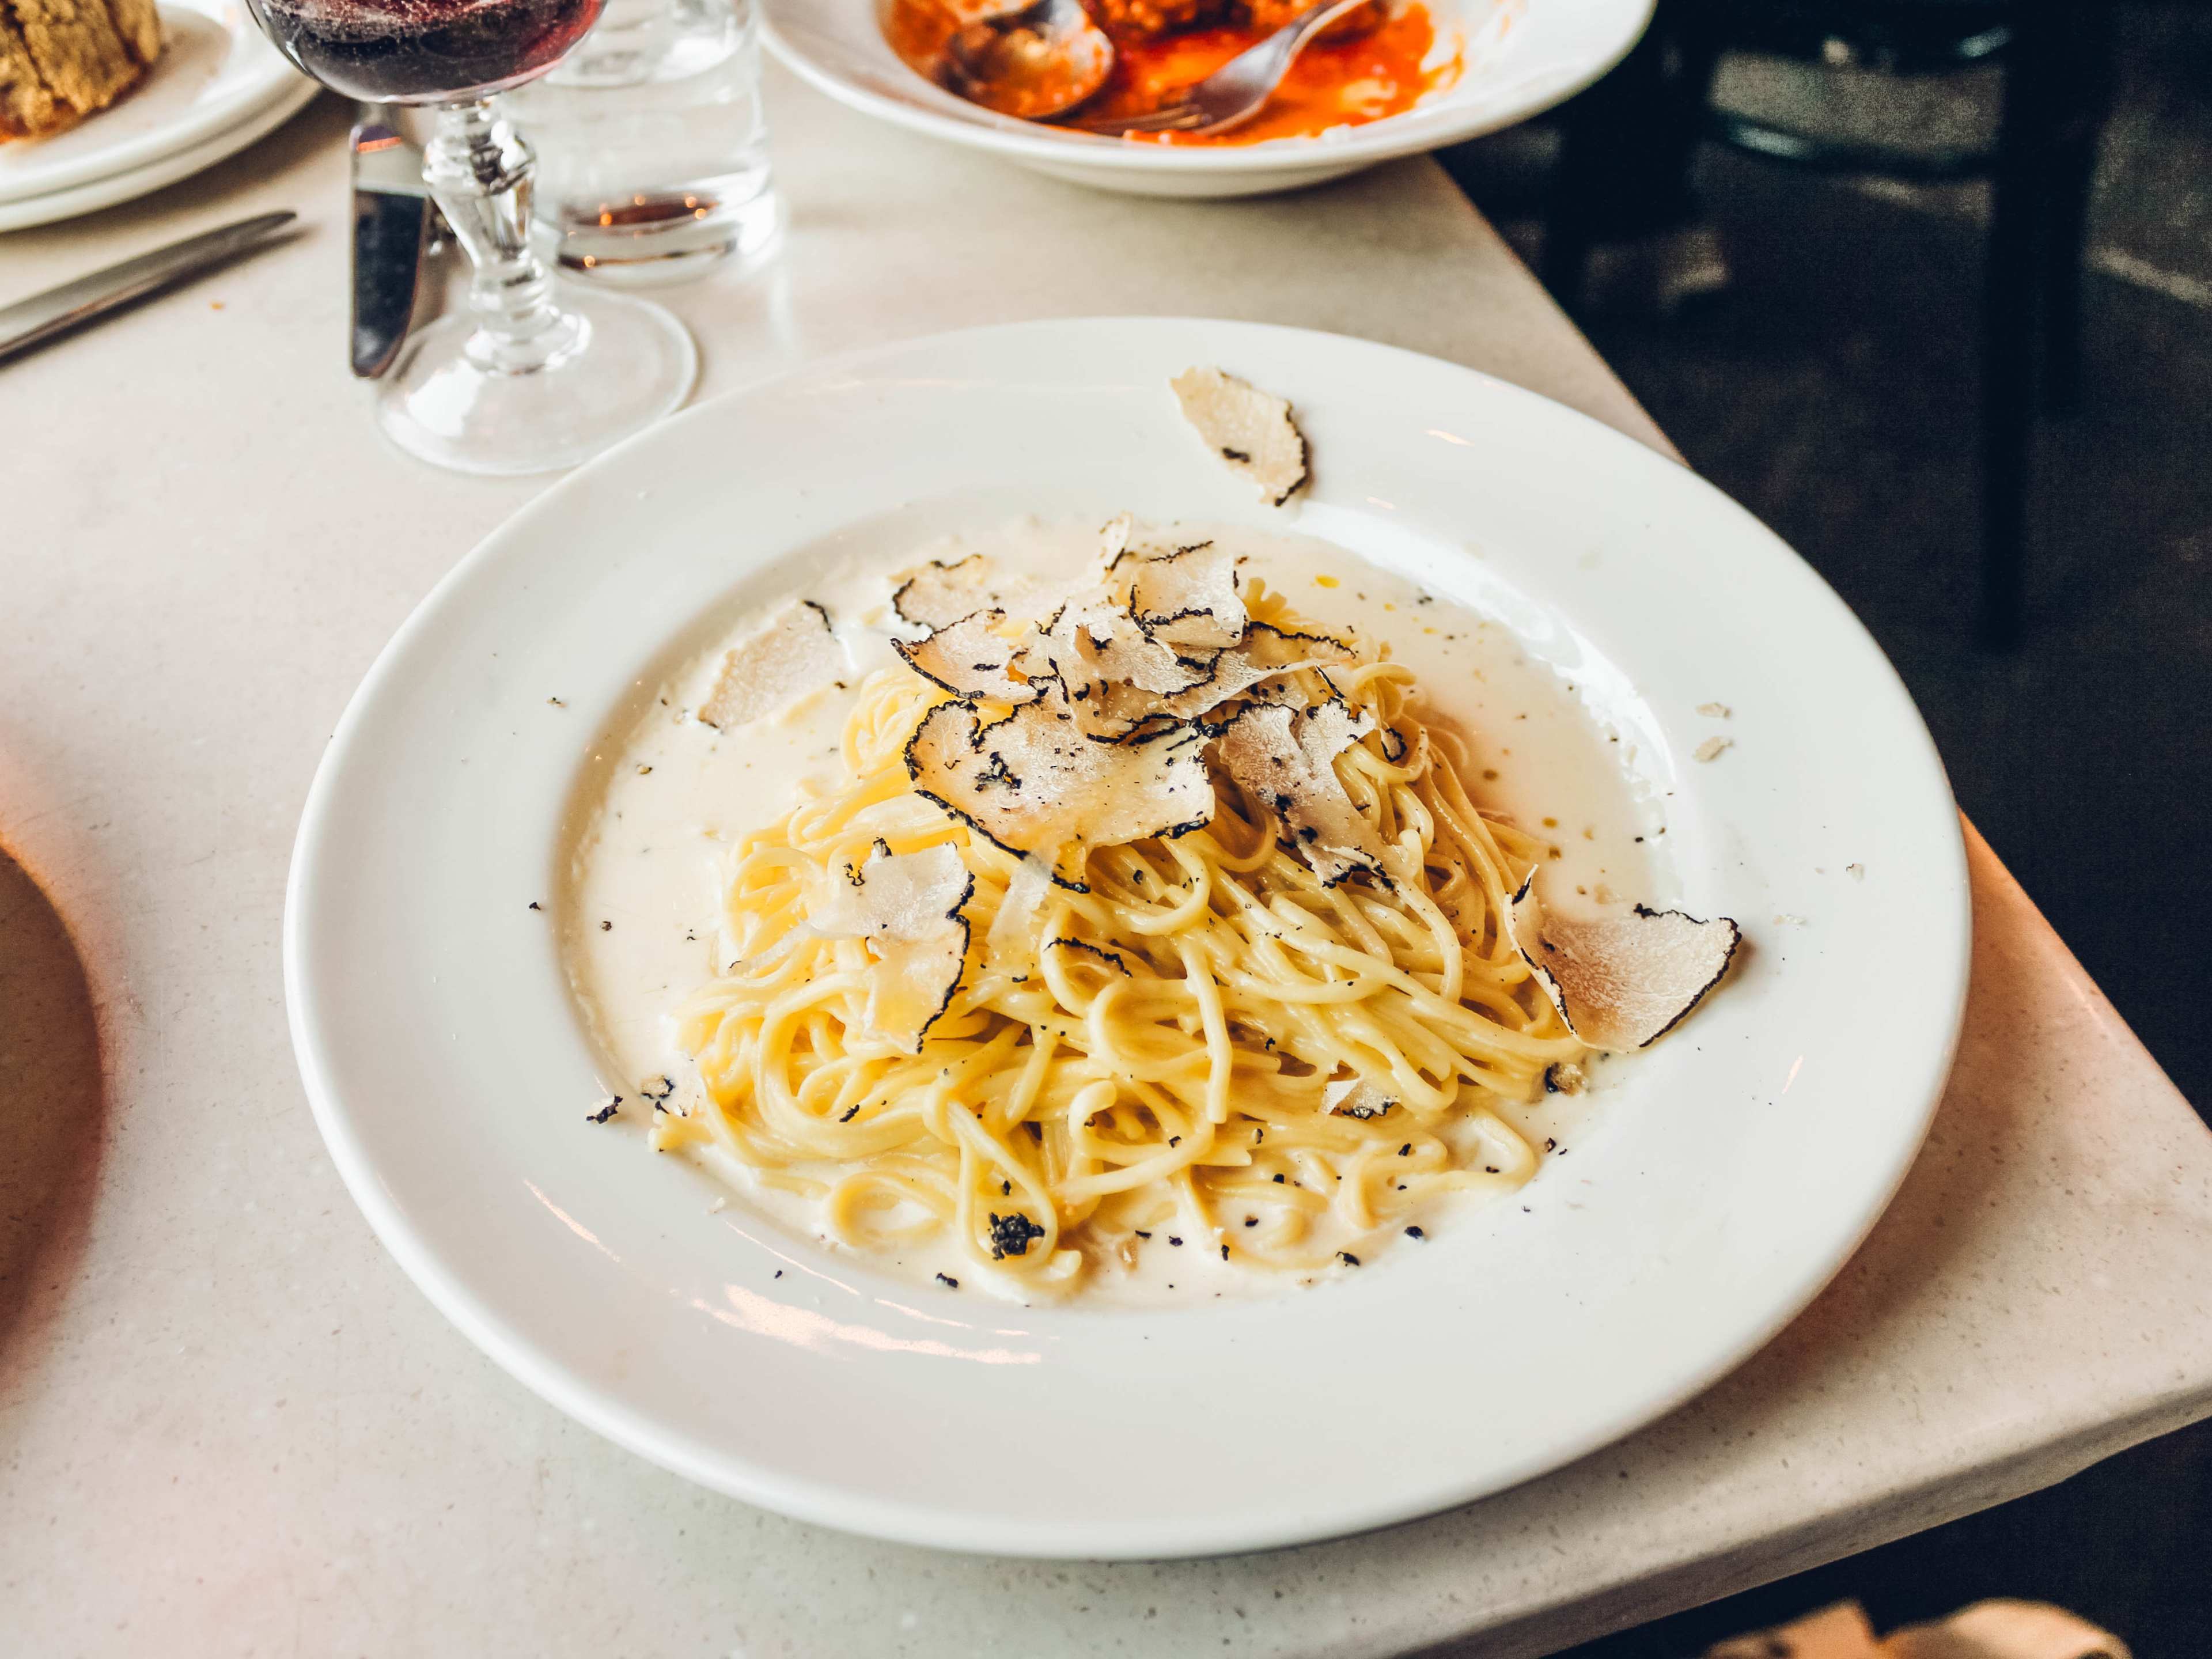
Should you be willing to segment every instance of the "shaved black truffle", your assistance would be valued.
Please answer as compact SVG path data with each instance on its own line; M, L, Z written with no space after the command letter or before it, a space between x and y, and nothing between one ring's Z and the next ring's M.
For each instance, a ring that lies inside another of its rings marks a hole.
M1125 958L1118 952L1085 942L1056 936L1047 942L1047 947L1081 951L1118 970L1124 977L1134 977Z
M1026 1255L1030 1241L1045 1236L1046 1230L1021 1212L1002 1217L994 1212L988 1216L993 1259Z

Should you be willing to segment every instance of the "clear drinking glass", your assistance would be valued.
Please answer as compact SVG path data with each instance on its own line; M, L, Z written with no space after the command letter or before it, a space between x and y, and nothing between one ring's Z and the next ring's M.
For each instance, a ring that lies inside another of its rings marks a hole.
M565 270L623 283L680 280L716 267L745 272L763 265L779 243L782 216L773 185L761 92L758 21L753 0L611 0L589 34L553 71L507 100L508 107L538 154L539 167L534 204L540 243Z
M247 0L259 27L288 58L313 78L356 100L436 106L436 131L425 150L425 182L473 264L468 313L434 323L410 343L380 389L377 408L383 430L404 449L435 464L472 473L527 473L572 465L669 413L684 399L696 375L696 353L683 326L659 307L612 293L556 296L549 273L530 246L532 154L490 100L493 94L543 75L577 44L599 16L605 0Z

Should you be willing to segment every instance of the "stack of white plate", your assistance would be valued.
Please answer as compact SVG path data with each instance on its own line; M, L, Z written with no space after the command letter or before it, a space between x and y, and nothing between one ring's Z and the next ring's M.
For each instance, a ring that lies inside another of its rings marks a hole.
M221 161L269 132L311 100L317 89L266 41L237 0L173 0L160 6L165 50L144 82L115 106L52 137L0 144L0 231L48 223L132 199Z

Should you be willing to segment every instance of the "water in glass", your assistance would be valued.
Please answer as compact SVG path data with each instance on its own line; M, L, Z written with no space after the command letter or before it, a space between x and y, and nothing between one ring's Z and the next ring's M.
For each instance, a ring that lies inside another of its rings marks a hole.
M568 270L629 283L679 279L732 257L741 269L757 266L773 255L782 222L772 179L760 93L760 46L753 0L609 0L598 25L556 70L507 100L539 156L534 208L541 244Z

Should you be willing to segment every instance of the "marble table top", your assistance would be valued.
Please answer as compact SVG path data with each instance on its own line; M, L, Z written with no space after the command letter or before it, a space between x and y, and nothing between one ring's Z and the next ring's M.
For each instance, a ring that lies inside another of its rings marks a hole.
M380 645L439 575L542 483L434 474L382 447L345 368L344 110L326 99L243 156L151 198L73 223L0 236L0 303L193 229L271 206L298 208L305 228L290 243L0 372L0 1646L28 1655L1018 1655L1540 1653L1996 1504L2212 1410L2212 1139L1984 844L1971 836L1977 939L1965 1045L1931 1140L1893 1207L1837 1282L1772 1345L1704 1397L1627 1441L1509 1494L1388 1532L1263 1556L1121 1565L1008 1562L878 1544L780 1519L689 1486L574 1425L502 1374L438 1316L375 1244L323 1154L290 1060L277 940L290 836L331 723ZM1535 388L1663 449L1662 435L1439 168L1419 159L1285 199L1177 204L1094 194L878 130L779 77L771 85L777 164L794 216L787 258L770 279L668 290L702 343L707 393L797 357L991 319L1126 312L1224 315L1333 329L1430 352Z

